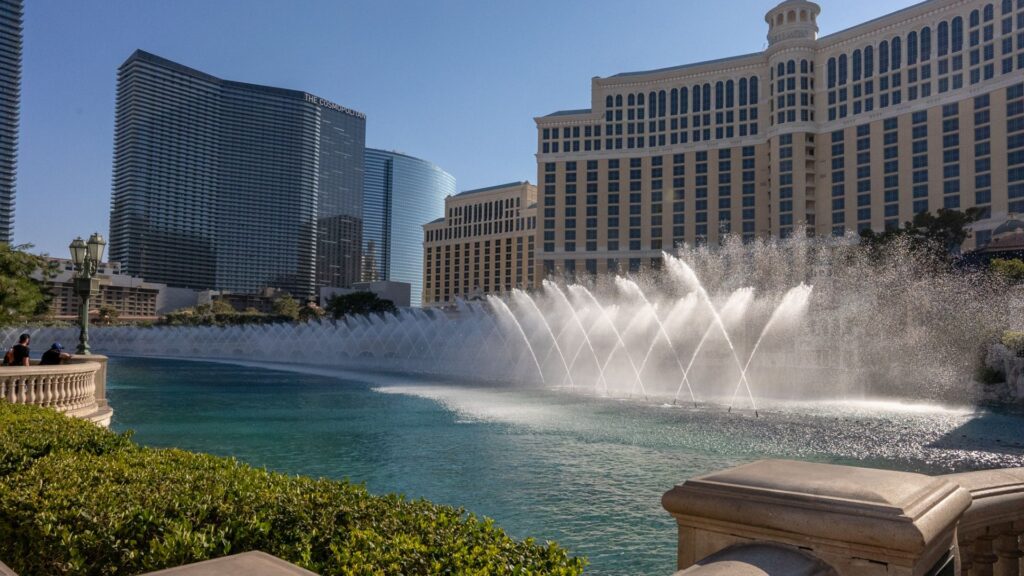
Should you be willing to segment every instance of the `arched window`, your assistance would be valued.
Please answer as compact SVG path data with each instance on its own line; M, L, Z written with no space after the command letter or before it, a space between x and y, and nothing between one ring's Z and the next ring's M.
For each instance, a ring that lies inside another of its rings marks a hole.
M848 60L847 55L843 54L839 56L838 63L838 82L840 86L847 84L848 74Z
M891 46L891 68L894 70L898 70L901 66L901 59L902 55L901 42L902 42L900 37L896 37L892 39Z
M628 105L631 106L635 106L635 102L636 104L634 93L633 95L632 93L628 95Z
M658 94L658 116L663 118L666 114L666 90L660 90Z
M862 54L860 49L856 49L853 53L852 58L852 79L855 83L861 79L862 67Z
M922 63L930 60L931 52L931 28L926 26L921 30L920 37L920 59Z
M758 86L758 79L756 76L750 78L749 85L749 104L753 105L757 104L759 99Z
M695 85L693 88L692 98L693 96L693 112L701 112L701 90L700 85Z
M953 53L960 52L963 47L963 23L961 17L956 17L952 20L951 31L951 49Z
M909 67L917 63L918 47L918 37L917 33L912 31L907 36L907 63Z
M801 62L800 66L800 70L802 74L807 74L809 70L809 65L807 59L802 59Z
M776 18L776 25L780 25L784 23L784 15L781 13L779 13Z
M992 4L987 4L984 8L984 21L987 22L992 21L994 17L994 9Z
M834 57L828 59L827 66L827 85L830 89L836 87L837 77L836 59Z
M949 49L949 24L944 21L938 25L937 32L937 55L940 57L947 56Z
M796 22L796 13L793 9L787 13L787 21L788 23L792 23Z
M612 96L608 95L606 98L606 108L612 108L613 106L614 101Z
M636 102L638 107L643 107L645 104L645 95L641 92L642 93L637 93L636 98Z
M652 118L656 116L657 112L657 94L651 90L648 97L648 115Z
M739 106L747 106L747 79L742 77L739 81Z
M888 72L889 62L889 45L888 41L882 41L879 46L879 73L884 74Z
M780 62L779 62L777 66L777 71L776 75L780 78L785 75L785 67L784 63Z
M717 81L715 87L715 109L722 109L724 105L724 83L721 81Z
M702 97L704 104L705 110L711 110L711 83L705 83L702 88Z
M977 27L980 23L980 15L978 10L973 10L970 14L969 19L969 23L971 27Z
M616 107L622 107L623 105L623 99L621 94L620 94L616 96Z
M1012 0L1002 0L1001 11L1002 15L1009 15L1012 10Z
M795 74L796 70L796 65L794 60L789 60L786 65L786 68L787 74Z
M679 110L679 92L677 88L673 88L670 93L670 115L676 115Z
M688 112L688 88L684 87L680 89L680 113L684 114Z
M864 78L870 78L873 76L874 62L874 50L872 46L866 46L863 53L864 60L863 67L863 74Z
M734 85L734 81L730 79L726 83L726 107L731 108L735 106L734 93L735 90Z

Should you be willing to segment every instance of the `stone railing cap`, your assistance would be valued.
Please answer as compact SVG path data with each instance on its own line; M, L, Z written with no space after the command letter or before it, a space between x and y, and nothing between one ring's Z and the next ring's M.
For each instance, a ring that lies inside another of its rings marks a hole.
M315 573L265 553L253 551L149 573L149 576L300 576L317 576Z
M797 537L809 537L914 553L919 552L941 533L951 528L970 503L969 492L944 479L913 473L784 460L763 460L688 480L666 493L662 501L664 507L676 517L680 524L697 525L710 521L789 533Z

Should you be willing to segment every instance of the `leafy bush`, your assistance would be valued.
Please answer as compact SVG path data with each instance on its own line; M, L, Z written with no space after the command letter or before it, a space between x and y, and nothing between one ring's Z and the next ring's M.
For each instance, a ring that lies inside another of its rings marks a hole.
M134 574L249 550L263 550L321 574L580 574L583 563L552 543L540 546L531 540L515 541L491 523L457 509L394 495L373 496L362 486L340 481L290 476L259 469L228 459L182 451L137 447L127 437L35 407L1 406L0 462L8 463L0 473L0 555L14 570L27 574Z
M1024 357L1024 331L1016 331L1008 330L1003 333L1001 340L1002 344L1018 356Z

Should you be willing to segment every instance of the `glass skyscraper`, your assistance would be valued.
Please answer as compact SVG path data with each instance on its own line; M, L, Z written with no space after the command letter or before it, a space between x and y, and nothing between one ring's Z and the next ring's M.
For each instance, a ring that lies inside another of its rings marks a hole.
M411 305L418 307L421 303L423 270L422 225L444 210L444 197L455 194L456 184L454 177L430 162L399 153L369 148L365 152L363 256L362 276L364 281L388 280L411 284Z
M301 298L313 294L319 278L336 277L347 283L356 282L360 257L362 152L365 134L365 115L304 92L223 80L145 52L137 50L119 69L118 80L110 238L110 255L127 273L177 287L253 292L265 287L282 288Z
M22 46L22 28L23 0L0 0L0 242L11 242L13 238L13 231L15 196L15 177L19 119Z

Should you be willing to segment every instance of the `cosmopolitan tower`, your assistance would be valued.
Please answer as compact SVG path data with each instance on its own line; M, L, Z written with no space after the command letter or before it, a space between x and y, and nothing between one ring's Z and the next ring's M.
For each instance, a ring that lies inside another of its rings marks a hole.
M178 287L254 292L264 287L282 288L301 298L312 294L318 284L346 285L358 280L362 225L362 154L365 137L365 115L302 91L298 91L223 80L140 50L133 53L119 69L111 205L110 255L129 274Z
M22 26L23 4L22 0L0 0L0 242L12 242L13 231L15 196L15 176L19 118L22 44Z
M444 210L445 198L455 194L456 181L453 176L430 162L395 152L367 148L365 153L366 167L364 186L363 280L368 282L382 280L410 283L411 287L411 305L420 306L423 289L422 227L431 216Z

